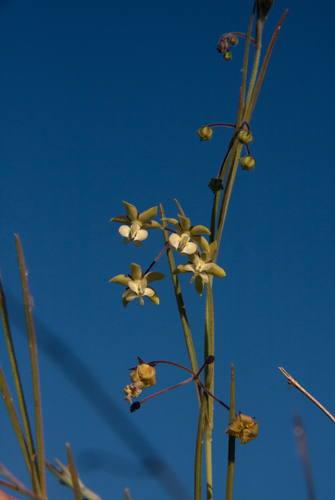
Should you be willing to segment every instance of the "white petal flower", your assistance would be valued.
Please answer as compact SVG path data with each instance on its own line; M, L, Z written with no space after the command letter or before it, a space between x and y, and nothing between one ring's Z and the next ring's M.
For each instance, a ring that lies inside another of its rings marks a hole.
M142 241L146 239L148 235L148 233L145 229L140 229L139 223L138 225L135 221L130 227L125 225L120 226L119 231L119 232L124 238L124 243L126 244L130 241L134 242L136 246L140 246Z
M125 308L128 303L138 297L141 305L144 305L144 300L142 299L146 296L152 302L157 305L159 304L159 299L156 292L151 286L146 286L150 283L165 278L164 274L157 272L149 272L144 276L143 276L140 265L133 263L131 265L131 275L118 275L111 279L110 282L117 283L127 287L122 297L122 301Z
M183 233L180 235L176 233L172 233L169 238L169 240L171 247L175 250L179 251L183 256L186 255L190 255L194 254L197 250L197 245L194 243L190 241L190 236L185 233Z

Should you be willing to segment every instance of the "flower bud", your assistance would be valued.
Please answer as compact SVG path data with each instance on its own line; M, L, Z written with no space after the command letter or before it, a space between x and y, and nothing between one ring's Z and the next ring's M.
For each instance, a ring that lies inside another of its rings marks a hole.
M238 43L238 37L236 35L232 35L229 40L229 42L232 46L236 46Z
M223 186L222 179L215 178L211 178L211 180L208 186L213 192L214 193L220 190L223 190Z
M229 44L227 38L223 37L221 37L218 43L217 50L221 53L225 53L229 48Z
M231 52L227 51L229 52L225 52L223 56L225 60L229 60L233 57L232 56Z
M205 141L210 140L212 139L213 129L207 126L203 126L203 127L199 129L196 133L199 135L200 139Z
M243 170L254 171L254 166L256 162L256 160L252 157L249 155L246 156L240 159L241 166Z
M139 402L134 402L130 407L130 412L132 413L140 409L141 405L141 403Z
M273 7L274 1L275 0L259 0L259 4L261 9L262 17L262 19L263 23L266 19L268 15L269 10Z
M245 144L249 143L253 141L253 137L251 131L247 129L243 129L239 131L238 136L239 141L243 144Z

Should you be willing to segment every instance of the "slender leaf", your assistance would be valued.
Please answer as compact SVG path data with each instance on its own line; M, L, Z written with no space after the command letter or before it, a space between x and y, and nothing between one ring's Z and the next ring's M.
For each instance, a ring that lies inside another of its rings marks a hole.
M75 500L82 500L82 499L78 478L78 474L75 467L69 443L66 443L68 461L69 465L69 469L71 477Z
M0 307L6 342L9 357L14 380L15 387L20 409L28 452L30 465L29 466L29 472L31 476L32 484L36 483L35 479L37 474L35 456L36 456L30 424L21 380L20 376L10 329L5 297L3 290L1 279L0 280ZM37 488L33 488L34 492L37 493Z
M0 387L5 404L12 424L14 430L20 446L22 453L26 463L29 473L31 469L30 464L30 460L27 446L20 423L16 412L10 392L4 376L4 373L0 364Z
M34 400L37 450L38 475L42 498L46 499L45 459L44 448L43 430L41 406L40 386L39 379L37 353L37 348L35 331L33 322L32 309L32 298L29 291L26 266L25 265L21 243L18 235L15 235L21 280L24 305L28 336L32 375L32 380Z

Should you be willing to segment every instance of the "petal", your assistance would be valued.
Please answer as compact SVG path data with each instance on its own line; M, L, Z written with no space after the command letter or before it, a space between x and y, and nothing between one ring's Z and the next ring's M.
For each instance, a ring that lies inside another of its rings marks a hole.
M151 287L146 287L144 291L143 295L148 297L152 297L156 294L155 290Z
M205 227L206 226L200 225L195 225L190 231L192 236L195 235L207 234L207 235L211 234L210 230Z
M191 273L195 272L195 268L193 264L189 263L185 263L187 264L182 265L184 269L184 272L193 272Z
M138 219L142 224L155 217L157 213L157 206L155 206L143 212L139 215Z
M219 266L216 264L212 263L212 265L210 269L209 268L208 273L219 278L226 276L226 274L224 270Z
M119 216L114 217L110 219L110 221L121 222L119 223L129 224L130 222L127 216L123 215L119 215Z
M148 299L156 305L159 305L159 299L156 293L152 296L148 296Z
M147 286L147 282L146 278L143 278L140 283L139 290L140 290L140 294L145 294L145 291Z
M206 263L204 264L203 264L199 267L201 267L201 271L208 271L213 265L213 263Z
M137 295L139 294L139 288L138 284L131 280L129 280L128 286L130 289L131 290Z
M139 296L134 292L132 290L128 290L128 292L126 296L125 295L125 300L129 302L133 300Z
M131 229L129 226L123 225L121 226L120 226L118 231L122 237L129 238L129 236Z
M197 292L200 296L202 296L204 285L204 283L201 277L199 276L197 276L195 280L195 288Z
M135 206L124 201L123 202L124 204L126 209L129 220L132 222L137 220L138 214L137 208Z
M199 275L203 281L204 283L208 283L209 281L209 277L207 273L203 272L202 271Z
M195 269L200 267L201 263L200 257L196 254L194 254L190 256L190 259L193 264Z
M180 236L180 240L179 245L178 247L179 251L183 251L184 247L187 245L190 240L190 236L186 233L182 233Z
M128 287L129 280L130 280L129 276L123 275L118 275L116 276L110 280L108 281L110 282L120 284L125 286Z
M190 219L184 216L178 214L178 216L180 220L180 225L183 231L189 231L191 226Z
M210 260L213 257L217 250L217 243L218 242L214 241L210 244L209 249L209 251L206 251L206 261Z
M145 240L148 236L148 232L146 230L140 229L137 233L134 239L136 241L141 241Z
M130 264L131 270L131 275L133 280L136 281L140 281L142 278L142 274L141 267L138 265L134 263L132 263Z
M203 249L203 250L207 252L210 248L208 242L204 236L192 236L193 240L197 242Z
M172 218L162 218L161 220L168 223L172 225L178 230L180 230L180 225L178 221L176 219Z
M172 274L175 275L177 274L189 272L190 271L185 270L185 264L182 264L180 265L174 270ZM193 272L192 270L191 272Z
M147 281L147 283L150 283L154 281L161 280L165 278L165 276L163 273L157 272L150 272L146 274L145 277Z
M130 228L129 238L133 240L136 235L138 232L140 228L140 225L136 222L132 223L132 224Z
M135 240L137 239L133 240L134 243L136 247L140 247L142 242L139 240Z
M154 228L163 229L163 226L159 223L156 221L151 220L151 221L148 222L143 224L142 227L144 229L150 229Z
M124 308L128 305L129 302L126 299L127 295L129 291L130 290L126 290L123 295L122 297L122 301Z
M178 249L180 241L180 236L176 233L172 233L169 238L169 242L172 248L176 250Z
M192 242L188 242L180 253L182 254L180 255L190 255L194 254L197 250L197 248L198 248L196 244Z

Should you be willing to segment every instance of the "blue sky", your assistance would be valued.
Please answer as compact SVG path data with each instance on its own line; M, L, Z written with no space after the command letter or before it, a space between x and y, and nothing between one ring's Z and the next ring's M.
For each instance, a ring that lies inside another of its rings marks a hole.
M129 487L133 500L192 497L194 449L197 423L197 404L194 388L187 386L146 403L140 411L131 415L122 393L138 355L145 360L165 359L189 365L166 259L161 259L155 268L168 276L156 285L161 305L131 303L124 311L121 300L123 288L107 281L130 270L130 262L138 262L144 270L164 246L159 231L152 231L140 248L124 244L111 217L124 213L122 199L137 206L140 212L161 202L168 216L177 217L176 197L193 223L209 225L213 195L206 185L216 175L230 139L229 129L216 129L212 141L200 142L194 131L208 122L235 122L244 48L243 40L233 50L233 59L226 63L215 49L222 32L247 31L252 1L141 2L9 0L0 2L0 162L0 266L24 381L28 394L30 372L20 310L21 296L13 233L20 234L27 265L37 327L47 457L66 461L65 442L70 442L83 482L103 498L122 498L124 487ZM305 488L292 426L293 413L299 410L304 420L317 493L321 499L334 491L332 422L298 392L289 388L277 366L283 366L333 414L334 360L334 171L332 153L334 104L332 99L334 71L331 49L334 45L334 7L330 4L319 9L309 0L303 6L277 0L264 29L264 47L287 6L290 10L278 37L251 124L253 135L252 154L257 160L255 172L238 171L223 235L218 263L228 276L214 282L216 331L215 394L228 403L231 362L236 366L237 408L259 421L259 438L244 447L237 443L235 498L296 498L304 498ZM228 412L216 406L214 436L214 493L220 496L225 484ZM180 278L198 358L202 357L205 299L196 294L188 276ZM29 481L3 404L0 408L1 461L24 482ZM143 464L163 460L188 491L171 495ZM164 365L157 370L157 391L182 380L183 373ZM72 498L71 493L48 475L49 498ZM1 362L10 380L10 373L1 338ZM85 378L82 362L96 378Z

